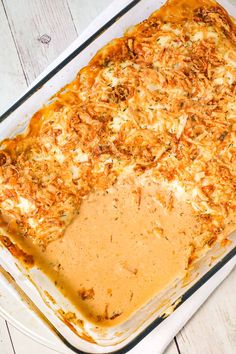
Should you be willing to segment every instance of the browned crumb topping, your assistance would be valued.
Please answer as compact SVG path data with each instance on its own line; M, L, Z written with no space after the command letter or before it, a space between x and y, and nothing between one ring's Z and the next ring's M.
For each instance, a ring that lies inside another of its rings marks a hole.
M197 212L209 246L230 221L235 229L236 185L236 51L236 28L228 15L214 0L204 1L170 0L162 10L155 13L148 19L127 32L123 38L114 40L100 51L85 68L80 71L76 79L55 96L55 101L35 114L26 133L13 139L3 142L0 157L0 207L2 218L8 225L10 230L17 231L43 245L63 235L65 229L79 210L82 199L95 188L106 189L116 182L119 176L129 174L143 176L168 185L174 194L181 193ZM171 210L174 197L170 194L169 200L162 200ZM141 191L137 191L137 203L141 201Z

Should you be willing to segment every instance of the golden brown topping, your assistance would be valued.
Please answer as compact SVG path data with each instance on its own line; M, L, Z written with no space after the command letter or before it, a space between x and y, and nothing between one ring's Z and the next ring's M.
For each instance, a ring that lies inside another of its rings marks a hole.
M92 190L98 188L107 189L121 177L130 174L154 179L158 183L168 184L175 195L184 198L191 204L203 223L202 233L210 245L218 230L224 228L229 218L235 215L236 201L236 113L236 28L228 15L214 0L169 0L165 6L143 22L129 30L124 37L113 41L99 51L87 67L81 70L76 79L55 96L53 102L36 113L31 122L28 132L21 136L3 142L0 157L0 208L4 220L24 235L43 245L63 235L65 229L79 210L82 199ZM170 194L169 200L164 202L166 208L171 212L174 196Z
M3 166L6 162L7 161L6 154L1 152L0 155L0 166Z

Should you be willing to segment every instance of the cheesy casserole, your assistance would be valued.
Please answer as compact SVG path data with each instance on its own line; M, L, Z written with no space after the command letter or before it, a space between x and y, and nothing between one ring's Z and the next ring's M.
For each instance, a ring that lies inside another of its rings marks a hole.
M184 203L197 227L187 239L190 223L185 220L183 229L178 235L181 250L181 237L185 238L185 269L204 250L212 246L216 241L225 242L229 233L235 230L236 216L236 26L225 10L213 0L168 0L166 4L146 20L128 30L122 38L115 39L99 51L86 67L81 70L73 81L54 96L50 104L44 106L34 115L26 132L12 139L1 142L0 161L0 206L1 218L8 232L31 242L45 252L48 247L53 250L54 241L62 240L66 231L91 196L106 193L123 185L127 186L127 195L134 196L139 210L148 193L166 216L164 225L159 222L148 231L166 241L165 228L178 203ZM92 301L96 293L92 288L84 288L81 283L79 293L80 299ZM122 311L112 312L109 317L105 306L105 315L96 315L97 321L115 319ZM129 273L135 276L138 268L125 265ZM149 185L155 185L155 193L146 192ZM97 219L95 214L89 223ZM146 217L139 224L145 223Z

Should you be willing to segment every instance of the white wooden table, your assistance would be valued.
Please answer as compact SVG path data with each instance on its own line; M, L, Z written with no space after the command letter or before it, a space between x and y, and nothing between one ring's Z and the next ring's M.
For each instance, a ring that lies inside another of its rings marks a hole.
M109 4L111 0L0 0L0 7L0 115L38 75L50 63L65 49L99 12ZM236 354L236 268L227 279L220 286L198 312L180 332L168 348L165 354ZM35 342L21 333L0 317L0 354L51 354L56 353ZM230 1L236 4L236 0Z

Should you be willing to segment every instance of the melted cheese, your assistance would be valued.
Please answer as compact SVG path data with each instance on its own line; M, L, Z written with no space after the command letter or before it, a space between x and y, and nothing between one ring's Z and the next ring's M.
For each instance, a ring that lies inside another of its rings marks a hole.
M130 29L122 38L116 39L100 50L87 66L80 71L74 81L53 97L52 102L36 113L24 135L3 142L0 154L0 210L3 219L8 221L9 231L14 230L44 247L56 239L62 237L88 195L98 190L107 190L126 178L134 184L143 177L143 189L150 179L158 185L163 185L180 200L185 200L200 219L202 227L199 236L203 234L205 243L222 238L223 232L229 225L232 231L235 227L235 210L236 204L235 189L236 123L235 108L236 56L235 52L236 38L235 25L225 11L214 0L169 0L166 5L143 22ZM190 246L197 253L201 248L197 239ZM155 233L161 232L158 224Z

